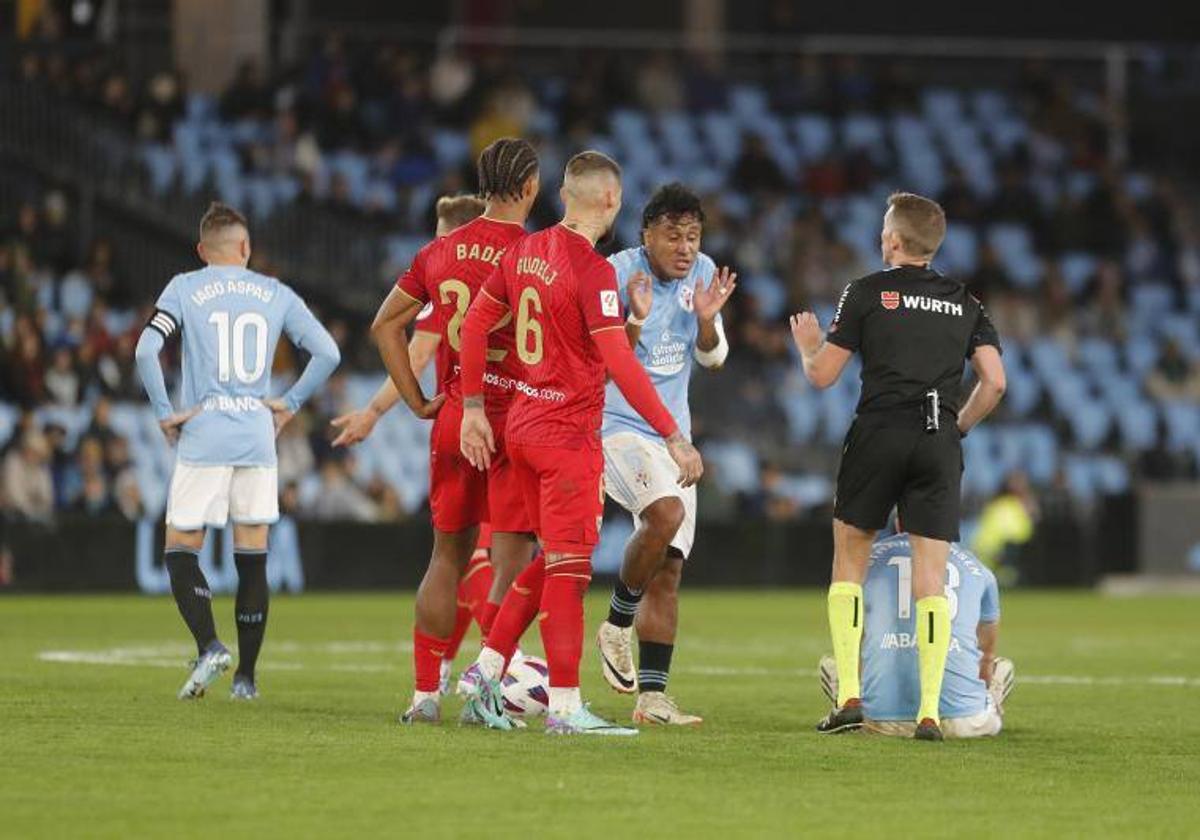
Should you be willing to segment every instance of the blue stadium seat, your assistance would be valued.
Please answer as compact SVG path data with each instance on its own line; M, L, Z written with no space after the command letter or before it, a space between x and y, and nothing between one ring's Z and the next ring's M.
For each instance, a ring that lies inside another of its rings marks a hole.
M0 402L0 447L4 447L11 439L15 432L18 419L20 415L19 411L15 406L5 402Z
M769 320L773 320L783 317L787 302L787 290L779 278L768 274L757 274L746 278L744 282L744 290L758 301L763 317Z
M1026 226L1014 223L1001 223L991 225L987 231L987 240L991 247L995 250L1015 284L1027 289L1037 285L1041 278L1041 264L1033 251L1031 234Z
M973 112L980 123L986 126L1003 119L1010 114L1010 104L1004 93L998 90L984 88L974 91L971 95L971 103Z
M768 96L761 86L746 84L740 84L733 87L730 93L730 111L744 126L752 128L765 116L769 114Z
M946 237L935 261L938 268L948 274L963 278L973 273L977 265L978 247L977 235L971 227L962 224L949 226Z
M470 158L470 144L469 139L463 132L448 130L439 130L434 132L431 140L434 153L439 167L446 169L456 167Z
M1062 256L1059 261L1059 268L1068 287L1073 295L1077 295L1084 290L1094 273L1097 261L1093 255L1083 252L1070 252Z
M1113 407L1122 445L1127 450L1143 451L1153 447L1158 437L1157 425L1158 415L1153 402L1139 399L1135 401L1127 400Z
M886 151L886 144L883 123L877 116L861 113L848 115L843 121L841 129L841 139L846 148L857 151L867 151L875 160L880 160Z
M1036 376L1024 366L1006 361L1007 387L1004 403L1009 414L1016 418L1023 418L1028 416L1036 407L1042 395L1042 390Z
M1166 446L1173 451L1185 451L1193 448L1200 439L1200 406L1184 402L1175 401L1162 403L1162 410L1167 430Z
M812 390L798 380L798 375L793 374L784 389L779 393L778 402L786 417L788 424L790 441L794 444L807 443L815 433L819 418L817 401Z
M156 195L163 195L169 191L174 181L178 166L175 150L169 146L160 144L148 143L143 146L141 152L143 162L147 170L150 181L151 189Z
M743 442L734 440L714 440L703 445L703 455L706 461L712 465L718 482L729 492L754 492L759 486L759 469L758 458L752 447Z
M929 121L938 126L961 124L965 118L962 105L962 97L958 91L947 88L926 88L921 95L923 112Z
M834 140L834 131L832 121L825 115L813 113L806 113L798 116L793 120L792 125L802 157L808 161L816 160L824 157L832 148Z
M1102 455L1091 459L1089 465L1093 475L1093 485L1098 493L1106 495L1113 495L1122 494L1128 491L1130 486L1130 478L1129 469L1123 461L1111 455Z
M1029 136L1029 125L1020 117L1005 117L990 122L984 123L983 127L995 150L1000 154L1006 156L1012 153L1017 146L1027 141Z
M710 153L720 166L724 168L730 167L740 154L742 137L740 128L734 119L726 113L718 112L710 112L701 117L701 128Z

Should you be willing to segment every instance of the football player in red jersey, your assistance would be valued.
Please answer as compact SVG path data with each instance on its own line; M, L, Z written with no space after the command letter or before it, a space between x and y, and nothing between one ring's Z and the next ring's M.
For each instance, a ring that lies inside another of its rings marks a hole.
M441 663L451 647L457 609L457 589L475 549L480 522L492 525L492 556L496 571L493 592L529 561L533 548L532 530L511 465L501 449L493 469L484 475L470 469L460 452L458 431L462 413L459 368L462 323L472 299L509 246L526 235L523 226L539 189L538 162L532 146L524 140L503 137L487 147L479 156L479 190L486 203L485 214L422 248L382 305L371 328L385 365L402 399L418 417L435 420L431 435L430 500L435 537L432 558L417 594L414 634L414 697L402 723L440 721L439 687ZM514 348L512 329L504 324L485 340L488 364L491 420L501 427L523 369ZM428 302L435 306L431 317L443 333L438 345L439 391L433 399L426 399L412 368L405 328Z
M670 455L680 467L680 484L690 487L703 472L701 457L680 431L627 342L614 270L593 246L609 232L621 205L620 166L600 152L586 151L568 161L561 194L566 208L563 222L513 244L483 286L463 325L462 375L463 417L461 428L462 453L479 469L488 468L503 451L518 475L530 520L545 553L515 580L476 664L481 678L466 710L492 727L510 729L515 723L504 714L499 679L521 633L537 614L550 673L548 733L634 735L637 730L617 726L592 714L580 700L579 672L584 624L583 597L591 576L591 554L598 538L603 506L603 460L600 431L607 373L632 405L666 441ZM491 330L515 320L515 350L526 370L510 412L502 447L497 446L491 414L492 389L485 389L485 362Z
M478 624L482 639L486 637L499 603L518 569L513 569L506 575L500 575L498 591L491 592L495 583L490 557L491 535L488 525L482 525L473 555L458 587L455 627L441 665L439 690L444 695L448 692L452 664L472 620ZM332 443L334 448L355 445L370 436L379 419L399 402L400 395L390 377L386 377L366 407L337 416L330 423L339 432ZM414 323L414 334L408 346L413 372L419 377L436 355L443 327L432 316L435 308L431 302L424 307ZM483 214L486 206L483 200L472 194L440 197L436 204L437 223L435 236L442 237ZM439 371L438 382L445 374Z

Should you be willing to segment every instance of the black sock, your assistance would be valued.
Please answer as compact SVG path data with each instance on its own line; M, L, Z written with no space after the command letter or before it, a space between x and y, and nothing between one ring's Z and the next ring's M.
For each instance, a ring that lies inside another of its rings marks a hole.
M618 578L612 595L608 620L611 624L621 627L631 627L643 593L639 590L631 590Z
M646 692L651 691L662 692L666 690L674 644L643 641L639 641L639 656L638 685L639 691Z
M197 556L189 552L176 550L167 550L163 556L169 573L172 592L181 615L195 640L200 654L217 638L211 605L212 595L207 581L199 565Z
M238 637L238 663L236 674L253 680L256 663L264 636L268 612L269 592L266 571L266 552L245 552L239 551L234 554L239 580L235 603L235 614Z

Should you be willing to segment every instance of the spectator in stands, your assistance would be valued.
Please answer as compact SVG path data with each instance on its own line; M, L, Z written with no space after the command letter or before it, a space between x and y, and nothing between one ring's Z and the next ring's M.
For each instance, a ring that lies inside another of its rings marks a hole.
M1146 382L1147 391L1156 399L1168 402L1200 401L1200 366L1193 360L1189 359L1176 339L1170 338L1164 343L1157 363Z
M762 467L760 473L760 485L757 490L747 495L743 503L743 514L751 518L778 521L786 521L796 519L801 511L799 504L792 498L781 492L781 486L784 480L784 474L776 464L767 461Z
M961 169L957 166L950 166L947 172L946 183L937 200L943 207L950 223L973 224L979 221L983 213L983 207L973 188L968 183Z
M225 119L234 122L244 119L261 119L270 112L270 96L264 83L261 70L257 61L253 59L245 59L238 67L233 81L220 98L219 108L221 116Z
M664 51L655 51L647 60L640 62L634 84L637 100L639 107L654 114L675 112L681 110L685 103L684 89L677 70L670 55Z
M49 462L54 490L54 506L56 510L66 509L80 490L80 475L74 455L69 451L66 430L60 424L51 422L46 424L43 431L50 451Z
M320 472L320 490L311 511L316 518L327 520L349 520L365 522L375 521L378 515L374 502L354 481L350 468L352 456L337 454L330 457L322 464Z
M277 439L277 467L280 483L298 482L315 469L316 461L308 436L311 429L311 414L306 410L302 410L291 422L284 426Z
M86 437L97 441L101 448L101 453L111 439L118 436L112 425L111 418L112 404L110 398L102 396L95 403L91 422L86 431Z
M488 97L480 115L468 129L473 159L489 144L502 137L519 137L524 135L536 109L536 102L528 88L514 75L509 75Z
M161 71L152 77L146 87L146 95L137 113L135 134L141 139L153 143L164 144L171 141L173 124L184 115L184 97L181 80L177 74L166 71Z
M79 444L77 455L80 476L78 492L72 500L72 506L75 510L92 515L100 515L110 511L112 502L108 475L106 474L104 457L105 447L98 438L86 436Z
M741 151L731 171L731 184L737 189L746 194L777 193L786 189L786 178L780 166L770 154L762 137L753 133L748 133L743 136Z
M32 318L22 315L17 318L14 323L12 348L9 352L7 367L8 392L14 400L23 406L30 407L42 404L46 398L42 336Z
M50 454L49 446L42 432L31 429L24 433L18 446L9 452L3 461L3 494L10 508L18 517L33 521L49 521L53 515L54 505L54 493L53 480L49 464Z
M1020 470L1008 475L1000 492L984 507L972 548L974 552L989 568L996 569L1002 564L1013 565L1014 559L1009 552L1033 539L1034 524L1038 514L1038 506L1026 474Z
M45 390L53 403L66 407L72 407L79 403L81 385L79 375L75 368L75 361L71 348L66 345L59 345L53 350L51 364L44 377Z
M1099 266L1086 294L1087 305L1078 316L1080 330L1083 334L1115 341L1124 341L1128 334L1128 305L1124 293L1124 281L1119 267L1113 261L1102 261Z

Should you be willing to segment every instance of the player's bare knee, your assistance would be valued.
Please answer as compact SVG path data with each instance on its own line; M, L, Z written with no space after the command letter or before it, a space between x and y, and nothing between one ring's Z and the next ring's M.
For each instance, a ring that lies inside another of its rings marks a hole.
M204 528L193 530L180 530L168 525L165 535L165 547L168 551L176 548L197 551L201 548L205 537L205 532Z
M682 500L677 497L672 496L656 500L642 511L642 518L647 528L657 540L668 544L672 540L685 520L685 509Z
M269 526L264 524L234 524L234 543L236 551L266 551L268 547L269 533Z

